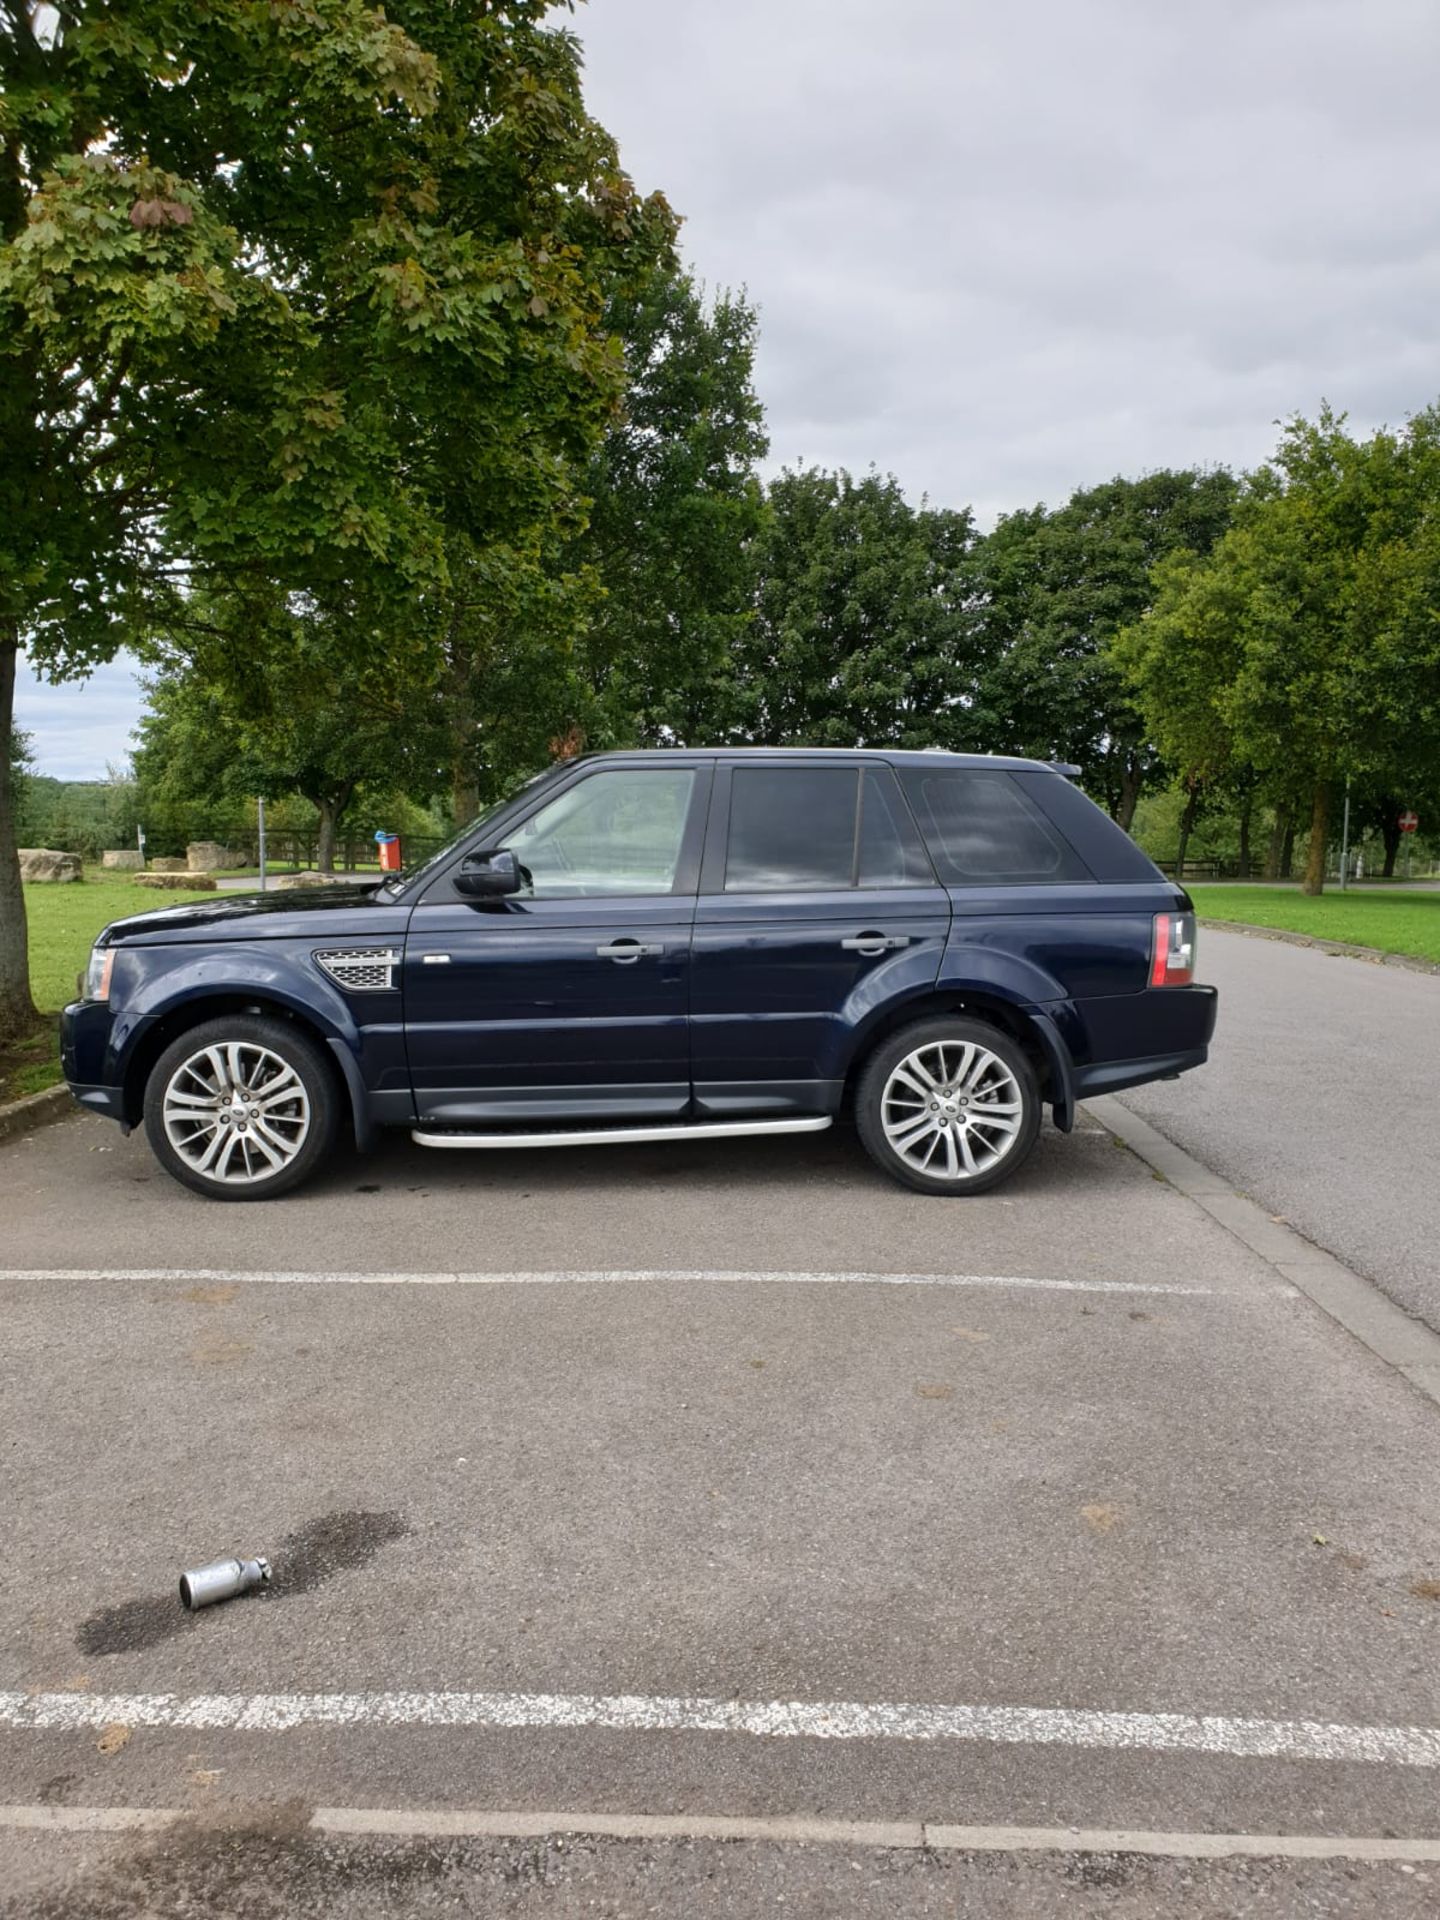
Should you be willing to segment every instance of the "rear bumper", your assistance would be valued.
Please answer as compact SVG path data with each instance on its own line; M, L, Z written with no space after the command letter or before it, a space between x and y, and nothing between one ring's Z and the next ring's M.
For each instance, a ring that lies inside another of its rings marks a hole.
M1079 1099L1116 1092L1165 1078L1170 1078L1204 1064L1208 1056L1208 1046L1187 1051L1073 1069L1074 1096Z
M1218 1013L1218 991L1210 986L1147 989L1137 994L1077 1001L1050 1008L1057 1033L1069 1051L1069 1090L1074 1100L1133 1087L1186 1072L1205 1063Z

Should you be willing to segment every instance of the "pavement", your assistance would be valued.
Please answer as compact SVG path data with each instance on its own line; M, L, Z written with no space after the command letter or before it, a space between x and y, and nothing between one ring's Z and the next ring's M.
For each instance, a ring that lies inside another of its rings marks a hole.
M1200 936L1200 974L1221 989L1221 1012L1210 1060L1201 1072L1120 1095L1119 1099L1195 1157L1382 1288L1396 1302L1440 1332L1440 988L1440 977L1206 926Z
M797 1914L1432 1914L1440 1900L1440 1408L1287 1281L1282 1270L1087 1116L999 1192L958 1203L909 1194L874 1171L848 1130L782 1141L484 1156L427 1153L401 1138L278 1203L221 1207L170 1183L138 1140L81 1116L0 1149L0 1269L9 1379L0 1410L8 1528L0 1576L0 1916L276 1913ZM194 1616L173 1597L180 1569L233 1550L272 1557L271 1589Z

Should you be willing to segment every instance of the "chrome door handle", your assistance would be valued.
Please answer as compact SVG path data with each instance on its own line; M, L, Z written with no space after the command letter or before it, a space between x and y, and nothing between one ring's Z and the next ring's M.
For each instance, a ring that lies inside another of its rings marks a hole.
M595 950L598 957L608 958L620 964L632 963L643 956L657 957L663 954L663 945L659 943L644 943L627 937L612 943L598 946Z
M910 944L910 936L899 935L889 936L879 933L866 932L858 936L842 939L840 944L843 949L873 956L891 949L900 949Z

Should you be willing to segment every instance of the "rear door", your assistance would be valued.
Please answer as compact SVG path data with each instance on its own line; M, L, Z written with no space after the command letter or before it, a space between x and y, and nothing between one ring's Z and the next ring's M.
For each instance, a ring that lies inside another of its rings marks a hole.
M433 1124L681 1116L690 1100L688 1021L690 940L709 780L708 766L667 763L590 769L506 831L500 844L512 850L528 878L523 894L489 902L466 899L443 878L428 889L410 921L405 958L406 1038L419 1118Z
M838 1104L854 1028L885 1001L934 983L949 928L950 906L887 764L849 760L752 759L718 768L694 932L691 997L692 1065L697 1113L708 1116L828 1112Z

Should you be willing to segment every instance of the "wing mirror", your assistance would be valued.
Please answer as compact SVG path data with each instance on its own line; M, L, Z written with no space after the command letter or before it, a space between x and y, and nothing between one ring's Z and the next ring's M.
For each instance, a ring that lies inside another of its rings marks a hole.
M519 893L522 883L521 870L514 854L506 848L466 856L454 876L454 885L460 893L473 898L494 898Z

